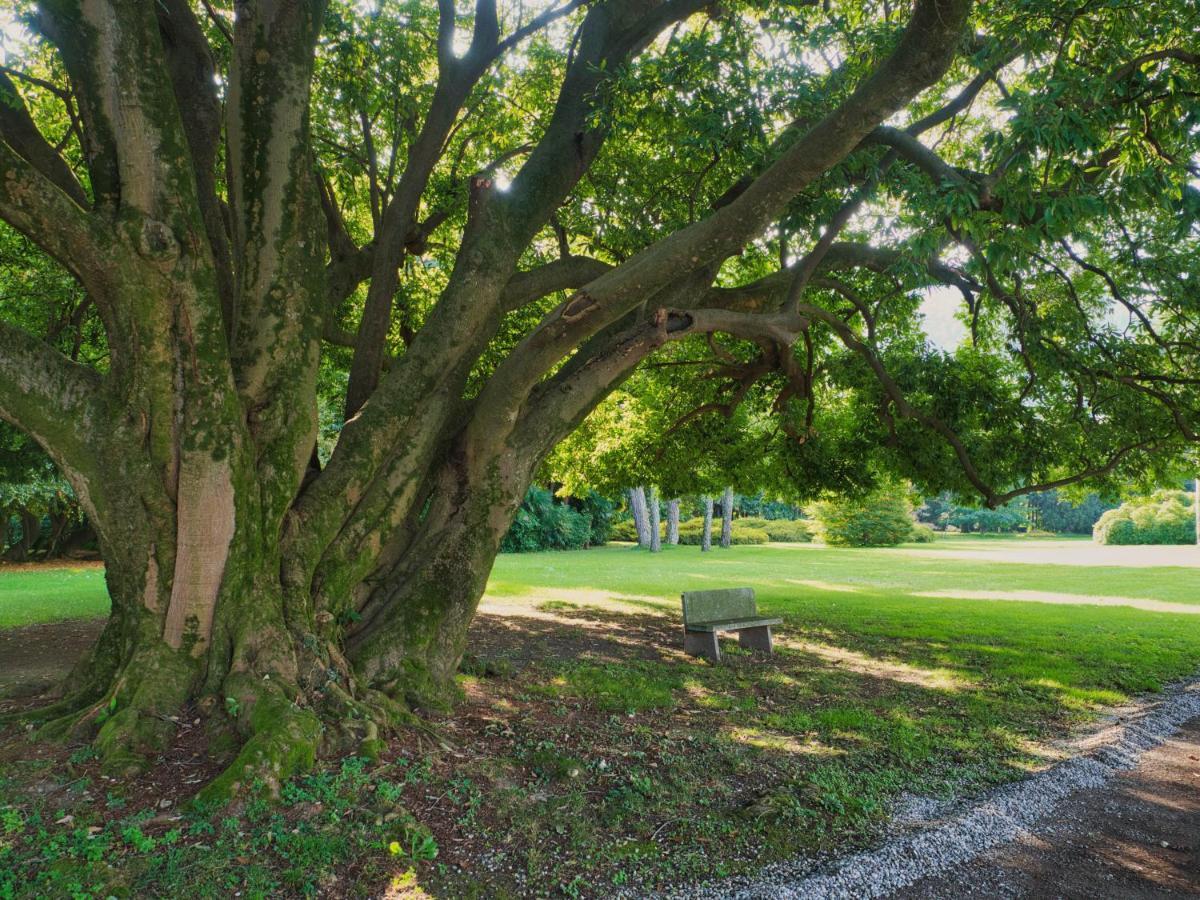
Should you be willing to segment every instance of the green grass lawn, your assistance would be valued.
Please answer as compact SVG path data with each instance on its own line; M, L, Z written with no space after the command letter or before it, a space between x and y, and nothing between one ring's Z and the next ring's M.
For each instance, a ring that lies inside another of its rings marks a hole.
M955 599L957 593L1061 595L1086 601L1097 594L1111 601L1156 601L1200 607L1200 569L1181 567L1134 568L1026 564L923 556L937 544L904 549L844 549L805 545L744 546L703 555L694 547L670 548L658 557L620 545L573 553L499 557L489 585L489 596L538 596L552 600L556 590L581 590L632 596L653 607L674 612L681 590L746 585L756 588L760 611L785 618L786 625L840 646L925 667L950 669L969 676L1037 685L1058 692L1065 704L1123 700L1132 692L1157 689L1163 682L1193 673L1200 664L1200 618L1121 606L1061 605L1015 600ZM954 548L993 542L958 539Z
M108 615L109 605L103 569L97 566L82 566L65 564L36 568L22 567L7 571L0 566L0 628L69 619L102 617Z
M702 555L696 547L667 548L657 555L619 545L585 551L501 556L496 563L460 676L463 700L454 711L427 714L427 725L453 749L438 748L414 732L401 735L372 769L361 760L335 763L285 788L282 808L259 802L234 816L188 816L172 830L150 828L137 781L105 787L110 804L128 802L125 816L103 826L112 865L135 894L219 896L233 889L268 895L312 892L335 875L377 895L400 876L438 896L521 896L534 886L546 894L601 897L616 885L643 892L746 870L811 849L850 849L870 842L900 796L972 794L1055 760L1056 742L1108 706L1198 672L1200 655L1200 568L1180 566L1138 567L1006 562L1004 547L1026 548L1027 542L959 537L951 541L886 550L833 549L809 545L743 546ZM781 617L774 657L753 656L726 641L718 666L682 655L678 595L683 589L753 585L762 612ZM99 570L0 573L0 625L103 613L106 603ZM39 879L36 835L69 808L76 811L81 884L104 874L83 859L96 844L82 829L91 801L50 806L15 793L23 780L0 778L0 804L20 813L20 878ZM1033 542L1064 562L1078 542ZM82 768L65 765L61 779L87 784L87 747ZM1133 561L1134 548L1120 548L1111 559ZM52 893L54 873L31 884ZM944 552L984 549L977 559ZM1137 607L1154 603L1174 604L1168 612Z

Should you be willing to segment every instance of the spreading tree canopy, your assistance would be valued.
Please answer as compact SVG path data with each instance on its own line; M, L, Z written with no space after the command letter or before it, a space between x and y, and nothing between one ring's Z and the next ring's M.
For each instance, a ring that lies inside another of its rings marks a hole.
M793 477L838 484L873 459L918 481L975 492L994 505L1036 487L1143 472L1196 438L1197 416L1198 11L1191 0L1068 5L1054 0L844 0L611 0L479 1L211 0L18 0L0 80L0 216L6 223L0 321L0 416L37 440L69 480L100 537L113 611L99 644L42 717L46 733L92 734L108 765L126 767L163 742L181 705L229 719L243 750L208 792L224 797L252 778L276 779L349 740L367 749L417 703L444 699L498 544L539 463L646 360L678 363L661 389L676 433L738 409ZM916 314L924 293L955 290L968 338L951 353L928 344Z

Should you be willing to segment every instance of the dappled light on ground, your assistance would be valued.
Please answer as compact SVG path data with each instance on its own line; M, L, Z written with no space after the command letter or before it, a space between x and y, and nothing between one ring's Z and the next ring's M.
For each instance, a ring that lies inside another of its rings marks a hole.
M863 675L929 688L948 691L955 691L976 683L962 674L940 669L927 669L861 653L845 648L797 639L781 638L779 642L783 646L814 655L826 662Z

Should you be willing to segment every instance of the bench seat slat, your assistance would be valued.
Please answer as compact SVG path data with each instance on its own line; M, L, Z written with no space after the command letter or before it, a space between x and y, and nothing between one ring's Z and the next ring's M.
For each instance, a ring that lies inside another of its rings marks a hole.
M783 620L779 618L750 618L745 617L723 620L717 620L706 622L687 622L686 627L687 631L704 632L735 631L741 629L776 625L781 624Z

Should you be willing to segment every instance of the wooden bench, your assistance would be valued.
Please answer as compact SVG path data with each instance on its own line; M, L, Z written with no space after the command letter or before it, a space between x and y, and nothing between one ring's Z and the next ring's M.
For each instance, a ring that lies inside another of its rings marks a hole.
M715 662L720 660L718 632L738 632L739 642L743 648L772 653L771 626L783 622L778 618L767 618L758 616L754 591L750 587L686 592L681 595L684 621L685 653L705 657Z

